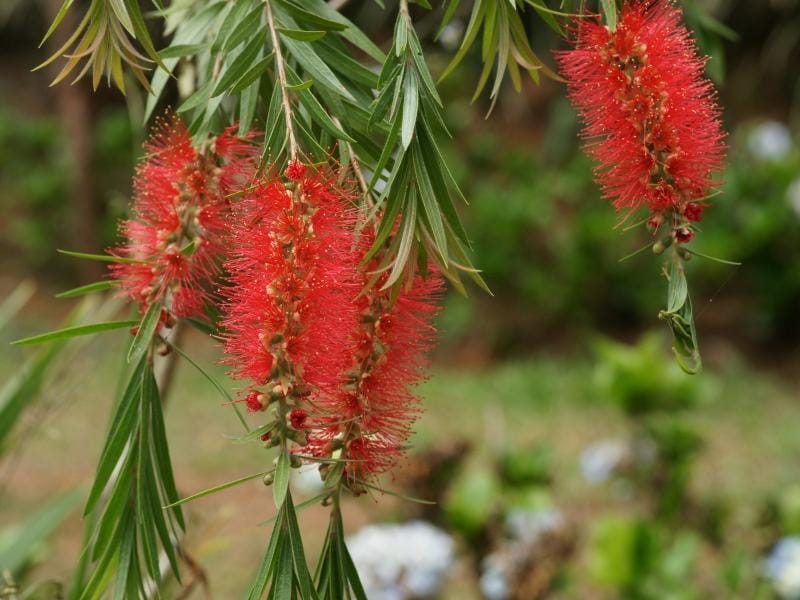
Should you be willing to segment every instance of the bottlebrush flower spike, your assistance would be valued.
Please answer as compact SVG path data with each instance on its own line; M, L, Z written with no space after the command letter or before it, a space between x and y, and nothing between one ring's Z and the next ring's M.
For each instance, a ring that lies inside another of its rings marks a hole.
M431 321L438 311L438 302L444 287L442 278L438 272L430 272L426 278L416 275L410 288L403 288L393 304L390 290L381 290L381 281L367 289L357 300L361 321L352 339L350 366L344 373L343 384L338 395L326 398L328 402L321 407L328 415L315 415L318 426L310 435L309 448L315 456L328 457L341 448L341 458L345 460L344 477L351 490L357 492L363 489L359 483L392 468L404 454L412 425L420 411L419 399L412 388L424 378L428 363L427 354L434 344L436 333ZM366 285L369 272L378 264L377 259L362 272L362 284Z
M588 153L597 161L596 178L606 197L619 209L646 206L654 213L674 216L675 227L681 227L684 220L699 221L706 203L702 201L716 184L713 173L722 167L724 150L723 134L713 85L702 75L705 61L699 57L690 34L682 24L680 8L663 0L634 0L625 3L616 30L612 32L598 21L584 20L577 24L577 37L574 49L558 54L558 62L568 82L570 98L584 119Z
M254 174L256 165L256 149L245 140L235 138L231 127L211 144L217 150L200 153L193 147L188 130L178 118L158 119L151 137L145 145L146 157L138 167L134 179L133 218L122 223L121 230L126 242L109 252L113 255L140 261L135 263L115 263L110 267L123 295L138 303L143 313L152 302L164 302L167 312L178 317L202 316L204 306L209 298L209 284L218 273L226 216L230 207L226 196Z
M244 195L236 206L230 235L231 257L225 262L230 284L224 288L224 363L230 366L233 377L250 381L247 405L256 411L260 407L250 398L263 398L266 403L280 397L297 402L311 395L315 398L335 393L343 370L347 367L352 332L358 320L355 299L359 291L359 282L356 278L358 256L354 249L352 197L336 183L336 174L330 171L317 172L293 164L287 172L295 179L287 184L274 176Z

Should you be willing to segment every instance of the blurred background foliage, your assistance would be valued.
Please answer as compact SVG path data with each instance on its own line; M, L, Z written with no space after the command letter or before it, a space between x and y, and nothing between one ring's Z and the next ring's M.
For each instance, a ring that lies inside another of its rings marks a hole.
M349 522L424 519L460 542L449 576L433 573L447 583L417 588L393 571L383 585L398 597L575 598L800 598L800 408L797 397L800 372L800 4L797 0L684 0L688 20L712 58L707 68L719 86L730 150L723 191L708 214L694 247L702 253L743 263L734 267L695 257L688 267L701 341L710 369L690 379L672 365L663 337L647 334L664 299L659 261L647 253L619 262L647 240L614 228L617 218L592 183L591 163L580 153L576 119L557 82L525 83L521 95L504 88L488 121L489 98L469 102L481 67L474 51L441 86L453 139L444 142L454 172L471 204L461 211L474 245L474 258L495 295L448 296L440 321L442 337L433 378L423 389L429 413L422 419L414 458L392 486L411 496L437 500L434 506L399 502L351 503ZM39 291L1 333L4 342L61 320L69 305L49 300L50 291L97 279L98 267L55 255L54 248L99 252L116 242L116 222L126 209L132 168L140 152L143 96L102 89L93 95L85 82L47 89L52 73L29 71L48 54L35 48L58 2L5 0L0 11L0 293L7 297L23 276L35 278ZM60 391L69 398L52 403L52 386L36 394L39 410L13 417L14 452L0 456L0 563L7 581L18 580L39 556L40 574L31 582L68 578L80 540L77 516L70 516L53 543L56 552L41 554L40 541L67 513L72 497L52 496L89 478L98 449L84 442L109 409L117 364L102 340L82 349L71 366L91 370L93 375ZM225 424L211 392L186 372L170 409L179 483L190 492L259 468L259 457L243 455L211 428L197 436L196 422ZM223 599L243 588L265 540L252 535L252 514L240 507L262 492L249 487L234 496L208 498L193 542L209 572L229 573L213 587ZM459 43L470 8L466 2L435 43L441 11L414 10L435 75L442 72ZM377 41L389 39L393 15L366 1L353 1L343 9ZM551 63L556 36L529 9L525 18L535 52ZM2 344L0 374L5 378L31 360ZM37 533L22 561L7 548L21 529ZM214 347L198 338L198 355L214 361ZM51 464L70 454L71 464L55 476ZM11 391L1 393L0 410L8 406ZM231 562L229 549L249 558ZM44 414L58 417L37 429Z

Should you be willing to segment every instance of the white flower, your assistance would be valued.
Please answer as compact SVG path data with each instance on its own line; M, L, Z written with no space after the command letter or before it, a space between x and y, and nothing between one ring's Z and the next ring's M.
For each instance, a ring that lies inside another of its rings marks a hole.
M622 440L609 439L597 442L585 448L582 452L580 458L581 470L585 479L591 483L598 484L607 481L629 456L628 446Z
M509 568L510 566L503 555L498 553L494 553L486 556L483 561L482 566L483 567L479 582L480 589L484 597L488 600L506 600L509 596Z
M482 593L487 600L505 600L509 597L512 583L523 569L529 568L528 560L534 548L541 542L544 535L557 532L566 526L566 520L562 512L556 509L534 510L515 509L509 512L505 520L506 531L511 539L483 559L479 584Z
M453 563L455 546L452 538L447 533L421 520L399 525L383 524L366 526L348 539L347 544L369 600L405 600L409 598L428 598L434 596L442 586Z
M792 144L792 138L791 133L786 125L778 121L771 120L763 122L754 128L748 136L747 141L748 148L753 155L759 159L776 161L782 158L791 150Z
M778 596L785 600L800 600L800 536L783 537L774 547L764 562L763 570L766 577L771 580L773 586Z
M517 509L509 512L506 518L506 528L513 539L532 545L537 543L543 535L562 529L566 522L562 513L558 509L538 510L527 510Z

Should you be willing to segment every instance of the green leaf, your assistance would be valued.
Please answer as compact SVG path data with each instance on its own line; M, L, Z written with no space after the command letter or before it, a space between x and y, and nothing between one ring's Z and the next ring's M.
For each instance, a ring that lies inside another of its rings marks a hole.
M341 37L345 39L376 61L382 63L385 59L384 53L363 33L361 29L345 17L338 11L330 6L325 0L303 0L301 5L308 8L316 15L323 18L337 23L346 27L340 32ZM299 2L293 1L286 3L298 6Z
M151 367L145 371L142 389L143 399L149 402L152 413L152 425L151 440L155 453L157 473L165 494L165 498L168 503L175 503L179 498L174 478L163 418L163 409L157 385ZM179 524L181 528L185 528L181 507L175 507L171 512Z
M129 328L138 324L138 321L127 321L113 321L67 327L62 329L17 340L10 343L13 345L30 345L92 334L100 332L124 328Z
M283 506L278 514L278 522L272 531L267 549L255 578L248 593L248 600L261 600L268 584L270 576L273 572L273 567L278 553L283 553L288 542L287 537L287 532L284 526L286 512Z
M309 30L291 29L279 27L275 29L282 34L294 40L305 42L313 42L321 39L326 35L326 31L320 30Z
M679 257L675 255L670 264L669 272L668 295L667 312L677 312L685 304L688 293L688 288L684 270Z
M112 420L95 474L94 481L84 511L84 516L90 514L93 510L120 459L135 428L139 393L141 388L144 365L144 360L136 366L131 375L125 390L115 409Z
M475 0L467 27L460 47L456 54L437 80L440 82L453 72L466 55L474 42L480 30L480 25L484 20L486 13L488 0Z
M276 600L293 600L292 587L293 589L294 576L292 558L292 554L290 550L290 543L287 535L284 539L282 546L278 551L276 555L277 561L276 569L274 575L272 588L270 592L270 597Z
M401 139L403 148L407 149L411 143L416 126L419 101L419 93L416 73L412 70L408 70L404 79L403 98L403 109L401 131Z
M58 27L66 15L74 0L64 0L60 8L48 29L41 41L40 41L39 45L40 49Z
M606 23L610 31L616 31L617 15L616 0L600 0L602 11L604 15Z
M58 253L68 256L104 262L111 262L127 264L146 264L146 261L110 255L100 255L57 249Z
M404 271L408 261L413 244L415 235L416 209L416 195L413 189L409 191L408 212L404 214L399 233L399 244L389 276L382 289L387 289L396 283Z
M444 262L448 262L447 242L445 228L437 201L437 197L426 169L425 163L419 148L419 144L415 144L412 148L413 164L424 212L431 230L438 252Z
M159 322L162 308L160 303L154 301L149 307L138 326L138 330L130 347L127 356L127 363L138 363L139 359L145 354L151 343Z
M149 57L162 69L167 70L154 46L140 9L138 0L124 0L133 30L134 35ZM146 80L144 82L146 86Z
M271 469L267 471L263 471L223 483L201 491L184 498L178 501L163 507L165 509L184 504L205 496L218 492L265 475L274 471Z
M160 51L159 54L162 59L175 58L179 58L189 56L193 56L209 48L209 43L200 43L198 44L178 44L172 45Z
M240 93L248 87L255 92L254 96L256 97L259 90L259 86L257 80L265 73L273 59L273 52L267 56L260 59L236 81L230 90L230 94ZM249 131L249 128L244 130L245 132Z
M299 503L293 505L294 510L298 512L315 505L319 505L324 499L330 496L331 492L328 489L318 494ZM257 524L260 526L267 525L278 520L281 514L279 511L277 514Z
M300 89L296 91L301 103L312 115L316 124L318 125L337 139L349 142L354 142L355 140L337 126L325 110L311 90L307 89Z
M347 547L346 543L342 540L340 552L342 559L344 573L356 600L368 600L366 593L360 580L359 574Z
M356 100L352 95L331 70L320 58L309 43L295 41L287 36L283 36L283 40L285 45L290 54L314 80L316 84L324 86L336 94L355 102Z
M234 59L232 55L230 59L232 63L221 70L219 79L210 97L214 98L225 92L247 73L250 68L263 48L264 40L258 36L255 36Z
M317 598L316 590L313 587L313 583L305 557L301 535L299 527L291 493L287 493L286 503L286 521L289 539L296 571L300 586L301 598L305 599L313 600Z
M225 41L222 48L224 52L228 52L246 40L259 39L263 41L265 37L262 24L263 9L259 4L234 28L230 35ZM255 34L262 26L262 32L257 35ZM240 2L244 5L248 2Z
M298 91L309 90L313 85L313 80L310 79L297 84L287 84L286 88L287 90Z
M103 281L92 283L81 286L56 294L55 297L60 299L63 298L71 298L81 296L87 294L110 289L115 286L118 282L117 280L107 280Z
M279 508L283 506L288 490L290 475L290 460L287 450L281 448L275 471L275 476L273 486L273 494L275 505Z

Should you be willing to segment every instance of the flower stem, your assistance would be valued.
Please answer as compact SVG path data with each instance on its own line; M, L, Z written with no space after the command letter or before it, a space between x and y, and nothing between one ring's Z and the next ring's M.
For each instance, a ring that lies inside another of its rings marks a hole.
M289 147L290 159L293 161L297 159L298 151L298 147L294 131L291 106L287 90L288 85L287 83L284 58L281 49L279 37L276 29L270 0L264 0L265 12L275 55L275 61L278 80L281 90L281 94Z

